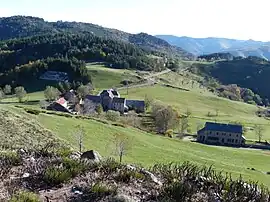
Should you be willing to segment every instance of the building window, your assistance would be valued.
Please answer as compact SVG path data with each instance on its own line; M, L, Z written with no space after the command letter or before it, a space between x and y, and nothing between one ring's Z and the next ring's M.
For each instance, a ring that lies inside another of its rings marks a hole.
M238 143L238 140L236 139L235 143Z
M232 139L232 143L234 143L234 139Z
M219 138L217 137L208 137L207 140L215 141L219 141Z
M222 143L224 143L224 138L222 138Z
M218 131L216 134L219 135Z
M209 130L209 134L212 134L211 130L210 132Z
M228 135L231 136L231 134Z
M235 136L238 137L238 134Z

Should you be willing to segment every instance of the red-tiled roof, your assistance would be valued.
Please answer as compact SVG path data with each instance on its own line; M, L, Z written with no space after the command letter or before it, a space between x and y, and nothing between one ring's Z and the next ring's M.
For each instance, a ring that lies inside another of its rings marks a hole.
M63 98L61 98L56 101L58 104L64 105L67 101Z

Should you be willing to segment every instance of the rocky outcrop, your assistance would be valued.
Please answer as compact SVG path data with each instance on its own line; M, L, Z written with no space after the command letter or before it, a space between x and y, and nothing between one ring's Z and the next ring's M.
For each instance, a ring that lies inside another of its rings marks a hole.
M84 152L81 156L81 159L85 159L90 160L94 162L100 162L102 159L101 155L96 151L92 150Z

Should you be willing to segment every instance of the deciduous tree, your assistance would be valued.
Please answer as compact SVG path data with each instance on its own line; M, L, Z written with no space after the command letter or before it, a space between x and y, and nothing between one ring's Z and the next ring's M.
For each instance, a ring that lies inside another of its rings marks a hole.
M154 104L152 108L152 117L154 118L155 124L156 127L159 133L164 133L169 129L173 129L178 125L179 121L179 116L176 110L175 110L170 106L165 106L157 104Z
M22 102L24 97L28 94L27 93L24 88L25 87L20 86L18 87L16 87L15 90L16 97L18 98L19 102Z
M131 147L131 139L129 137L119 133L116 133L114 136L113 141L114 151L114 155L117 155L119 158L120 163L121 163L124 155L126 155L128 151Z
M56 88L51 86L47 86L44 92L44 95L47 100L50 101L56 100L59 96L60 95L60 91Z
M6 95L11 94L12 90L12 87L9 85L5 85L4 89L3 90Z
M264 128L260 125L255 125L254 129L257 137L258 137L259 142L261 142L261 141L263 137Z
M80 98L83 98L87 95L91 94L93 90L93 86L90 84L86 84L88 85L82 85L78 87L77 92Z
M83 148L83 142L86 135L86 131L85 130L82 126L78 125L75 128L75 130L73 134L75 139L76 139L77 143L78 143L79 151L82 152Z
M188 129L189 127L189 121L187 116L182 116L180 119L180 125L179 132L182 137Z

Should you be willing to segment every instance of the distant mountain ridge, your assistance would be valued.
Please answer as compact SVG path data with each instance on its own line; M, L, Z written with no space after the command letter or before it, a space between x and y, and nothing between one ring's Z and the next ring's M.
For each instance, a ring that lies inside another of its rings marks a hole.
M82 33L91 33L97 36L101 37L110 38L114 40L120 40L126 42L131 43L145 49L152 51L156 51L166 55L170 57L191 58L193 57L193 55L182 49L178 47L174 47L167 42L154 36L149 35L144 33L136 34L132 34L128 33L115 29L107 28L97 25L89 23L75 22L66 22L62 21L52 22L48 22L41 18L28 16L13 16L11 17L0 18L0 40L6 40L16 38L29 37L38 35L51 34L66 33L66 32L75 34Z
M241 40L222 38L216 38L212 37L206 38L199 38L183 37L179 37L171 35L157 35L158 38L165 40L172 45L180 47L189 52L197 56L221 52L227 52L232 54L235 56L243 56L241 57L255 56L270 60L270 42L266 42L250 40Z

